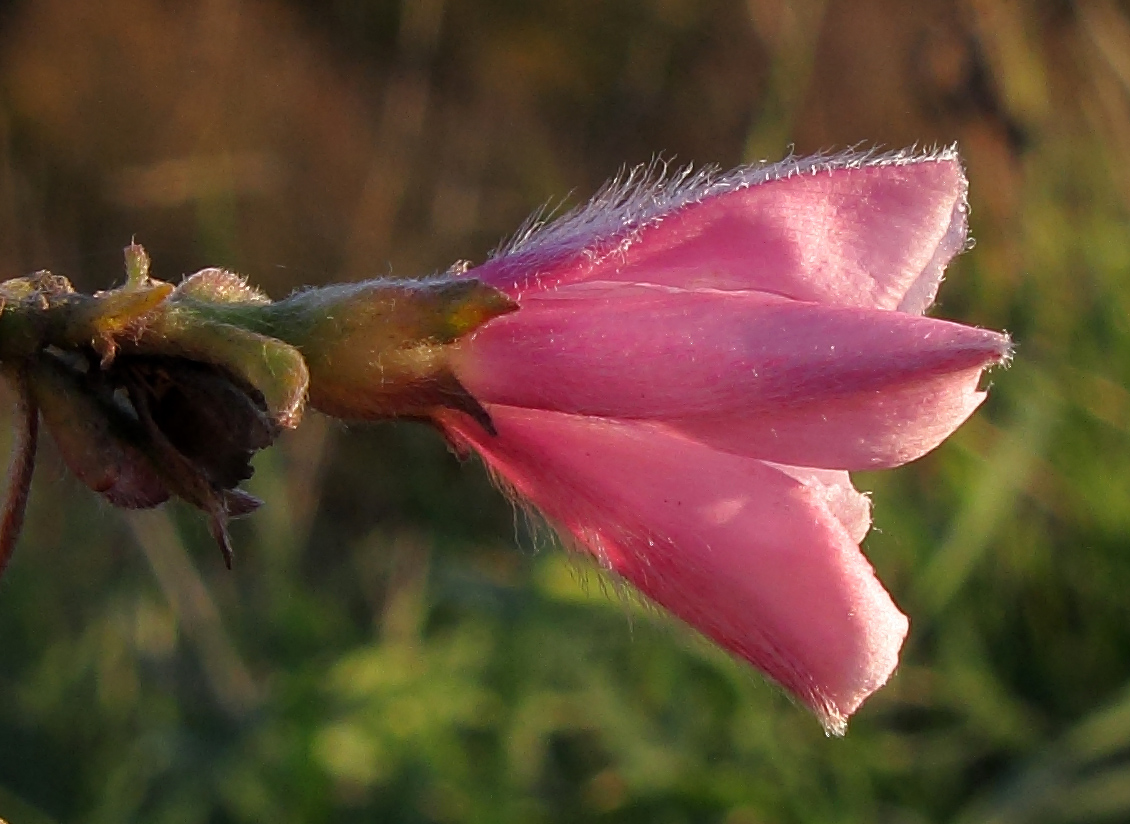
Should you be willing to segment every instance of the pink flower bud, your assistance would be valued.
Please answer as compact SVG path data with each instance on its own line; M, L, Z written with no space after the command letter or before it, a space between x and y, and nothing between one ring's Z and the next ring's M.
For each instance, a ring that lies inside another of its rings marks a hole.
M517 300L518 311L493 319L457 345L452 367L459 381L488 411L497 436L457 410L439 416L452 440L475 448L504 485L535 506L605 566L719 644L757 666L815 711L829 731L842 733L848 717L893 673L908 625L857 546L870 527L869 501L853 489L846 470L898 466L935 448L982 403L981 371L1008 358L1011 344L1005 335L921 316L937 292L945 265L966 243L966 182L955 151L925 155L844 155L738 169L725 175L681 173L666 181L644 171L609 186L587 206L521 236L469 275Z

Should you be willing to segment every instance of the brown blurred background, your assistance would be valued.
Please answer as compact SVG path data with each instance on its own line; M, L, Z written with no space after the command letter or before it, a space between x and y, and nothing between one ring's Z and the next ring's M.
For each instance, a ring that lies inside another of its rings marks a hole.
M662 157L723 165L854 145L896 148L960 142L976 184L973 192L997 224L1014 218L1023 159L1037 132L1092 128L1117 132L1126 115L1120 47L1126 24L1111 4L1089 4L1081 16L1066 3L735 2L731 0L631 2L235 2L163 3L138 0L88 3L49 1L9 4L3 26L4 151L2 259L7 272L53 265L100 284L115 268L90 261L93 243L115 248L134 233L155 249L166 272L220 262L240 266L277 292L316 279L430 272L459 255L478 259L535 207L570 193L583 198L620 167Z

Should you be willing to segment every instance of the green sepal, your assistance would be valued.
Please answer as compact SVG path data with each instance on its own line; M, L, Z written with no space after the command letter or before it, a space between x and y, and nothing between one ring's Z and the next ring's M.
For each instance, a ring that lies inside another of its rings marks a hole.
M374 420L400 417L430 419L439 408L476 409L478 418L485 418L486 413L459 384L450 366L453 344L491 319L516 309L518 305L502 292L472 278L448 277L419 281L372 281L304 290L278 302L256 308L261 330L295 345L303 355L310 373L310 405L336 417L352 420Z
M280 426L291 428L299 424L309 382L309 374L301 353L293 346L271 337L211 319L200 312L188 301L170 301L161 313L150 321L137 341L126 345L123 350L143 354L185 358L219 367L261 393L272 418Z

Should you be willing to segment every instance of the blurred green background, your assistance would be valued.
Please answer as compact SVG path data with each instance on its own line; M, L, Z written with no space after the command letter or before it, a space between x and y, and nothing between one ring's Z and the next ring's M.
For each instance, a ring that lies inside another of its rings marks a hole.
M532 534L474 463L460 466L431 431L410 424L347 428L314 415L259 460L250 488L270 504L236 526L237 568L227 573L197 514L179 506L129 516L112 510L68 476L46 443L24 537L0 590L0 816L15 824L62 822L652 822L669 823L1130 821L1130 3L1057 0L604 0L332 0L27 0L0 3L0 275L10 277L47 267L92 290L121 280L121 249L133 235L151 250L157 276L172 280L209 264L237 268L278 298L302 283L439 271L461 257L478 261L541 203L582 200L622 166L664 157L723 165L838 147L959 144L968 165L977 249L955 263L935 314L1012 332L1019 344L1013 368L994 373L990 402L949 443L912 467L857 479L874 494L876 527L864 547L913 625L900 670L837 740L758 676L664 617L612 593L597 574Z

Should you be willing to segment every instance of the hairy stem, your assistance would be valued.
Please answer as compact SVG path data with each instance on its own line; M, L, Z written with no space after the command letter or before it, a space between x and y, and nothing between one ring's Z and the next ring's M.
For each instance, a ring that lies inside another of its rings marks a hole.
M2 577L9 561L22 528L34 468L38 437L39 417L38 408L31 394L25 372L21 371L12 377L12 384L16 394L16 406L14 418L14 437L8 475L7 491L0 520L0 577Z

